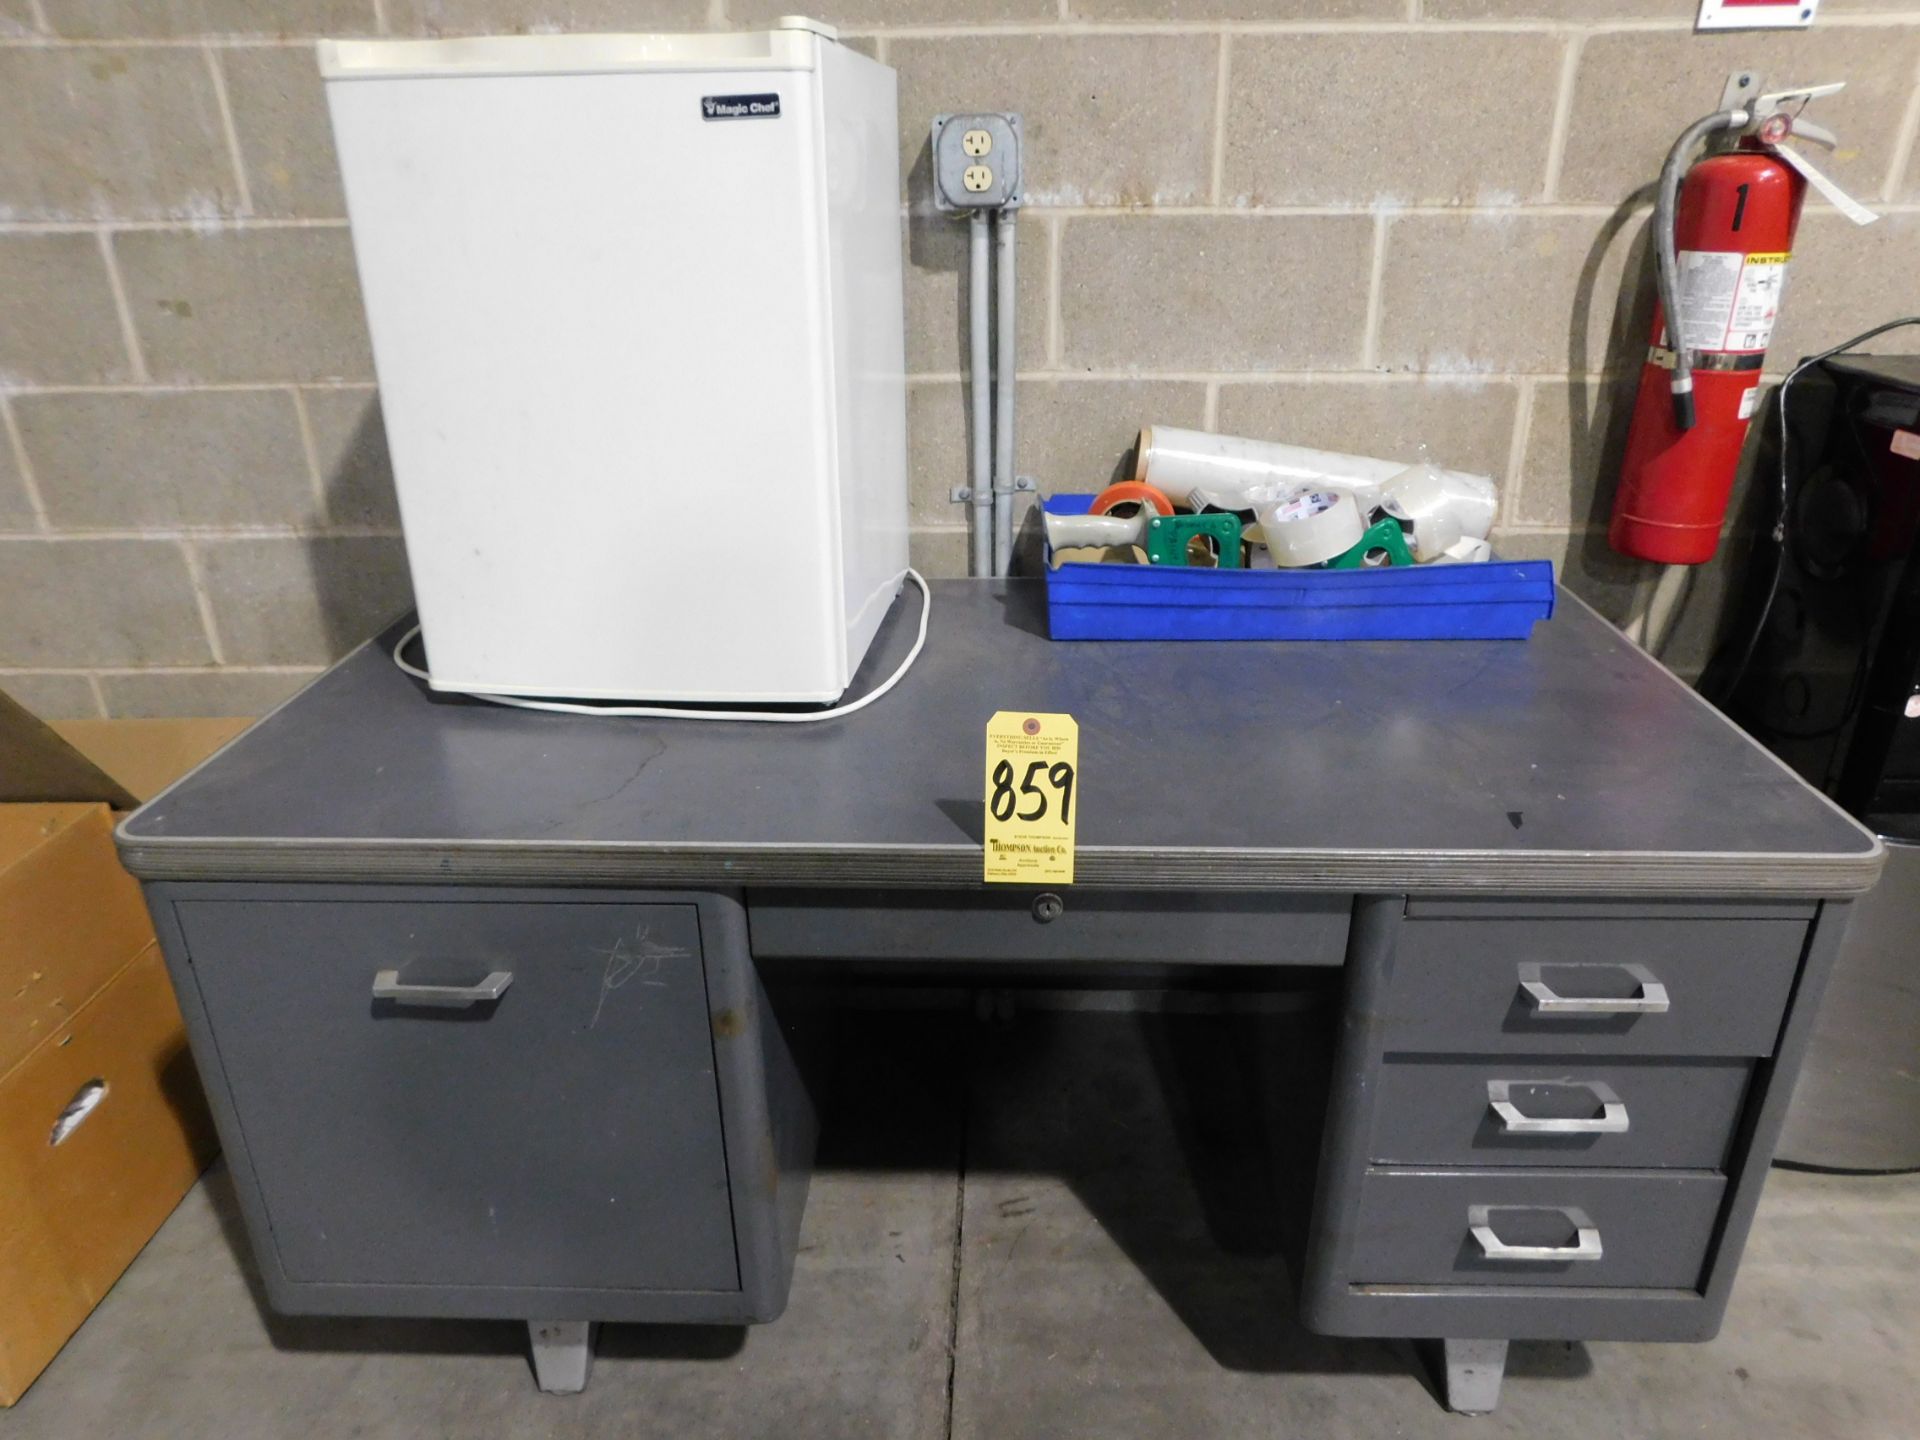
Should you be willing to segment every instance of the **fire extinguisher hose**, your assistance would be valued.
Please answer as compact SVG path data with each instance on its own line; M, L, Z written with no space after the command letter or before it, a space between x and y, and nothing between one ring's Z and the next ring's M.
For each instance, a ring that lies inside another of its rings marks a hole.
M1750 118L1746 111L1732 110L1709 115L1691 124L1675 143L1663 164L1657 189L1654 228L1658 290L1670 346L1675 358L1671 383L1676 427L1685 432L1695 425L1692 368L1684 336L1683 318L1678 305L1678 260L1675 234L1679 191L1694 150L1709 136L1720 130L1745 125Z

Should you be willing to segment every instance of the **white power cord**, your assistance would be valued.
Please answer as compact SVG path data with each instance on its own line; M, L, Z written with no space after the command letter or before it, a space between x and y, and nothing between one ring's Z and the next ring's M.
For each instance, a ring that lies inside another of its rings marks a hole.
M540 700L480 692L458 692L489 703L523 709L590 716L655 718L768 723L810 723L843 717L866 708L890 692L914 665L926 643L932 602L929 584L918 571L909 566L900 577L912 580L920 589L923 599L916 638L907 656L884 682L859 699L822 710L807 712L711 710L658 706L606 706L569 702ZM417 624L400 637L392 652L393 662L407 675L431 683L430 671L405 660L403 651L422 631Z

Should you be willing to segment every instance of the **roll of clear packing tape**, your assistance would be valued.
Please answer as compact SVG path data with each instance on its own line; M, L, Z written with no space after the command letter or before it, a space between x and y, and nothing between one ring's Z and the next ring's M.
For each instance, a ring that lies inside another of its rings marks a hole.
M1467 537L1455 542L1439 558L1438 563L1486 563L1492 559L1492 550L1488 540Z
M1462 541L1484 541L1491 530L1497 502L1493 484L1483 478L1421 464L1404 469L1381 485L1380 503L1387 513L1411 527L1410 541L1416 560L1425 563L1451 556Z
M1354 496L1350 492L1302 487L1279 499L1258 501L1255 511L1275 566L1297 568L1318 564L1341 555L1360 541L1367 522Z
M1246 558L1246 568L1250 570L1273 570L1277 566L1267 546L1264 530L1257 520L1243 526L1242 536Z
M1197 509L1207 504L1230 510L1250 510L1261 496L1305 486L1351 492L1364 513L1378 508L1383 485L1410 467L1403 462L1152 424L1139 433L1133 478L1152 484L1176 502ZM1456 481L1456 489L1493 496L1494 488L1490 478L1440 469L1436 472Z

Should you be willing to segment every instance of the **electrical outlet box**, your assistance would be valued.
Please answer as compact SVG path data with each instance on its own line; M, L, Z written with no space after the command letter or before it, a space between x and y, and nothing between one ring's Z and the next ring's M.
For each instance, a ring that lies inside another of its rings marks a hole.
M1017 114L989 113L937 115L932 121L931 148L935 206L940 211L951 212L1019 207L1022 197L1020 118Z

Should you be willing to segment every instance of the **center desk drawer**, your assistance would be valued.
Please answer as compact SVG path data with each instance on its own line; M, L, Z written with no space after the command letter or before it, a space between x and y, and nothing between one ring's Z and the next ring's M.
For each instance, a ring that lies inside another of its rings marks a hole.
M1741 919L1644 918L1408 919L1398 930L1383 1049L1391 1053L1766 1056L1774 1049L1806 936L1805 920Z
M1346 896L1206 894L1008 887L977 890L756 890L747 896L752 949L757 957L1013 961L1100 960L1131 962L1337 966L1343 963L1351 904Z
M1688 1289L1698 1286L1725 1187L1724 1176L1691 1173L1632 1171L1451 1171L1373 1170L1364 1177L1352 1233L1351 1283L1369 1285L1547 1286Z

